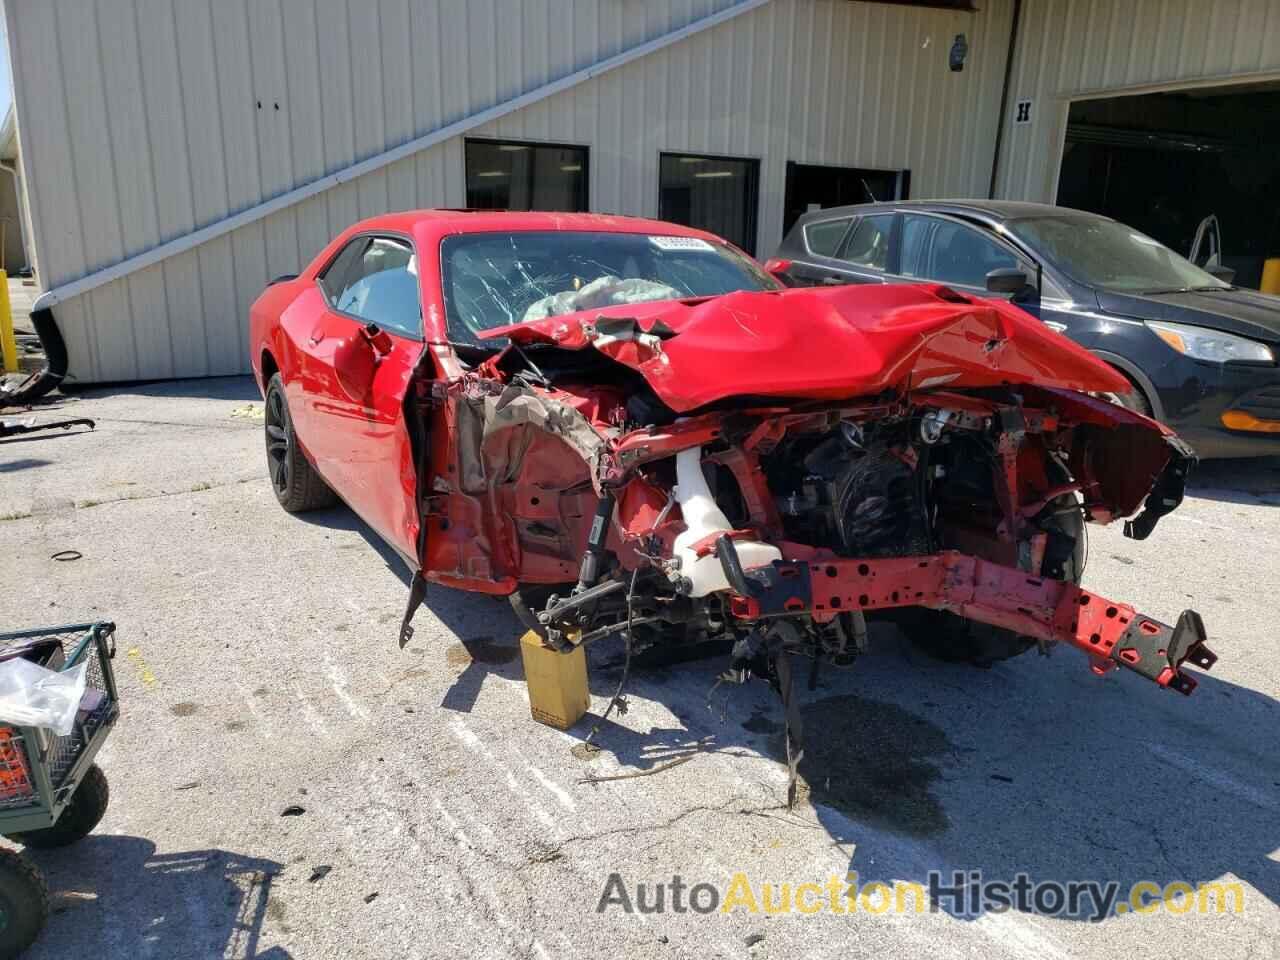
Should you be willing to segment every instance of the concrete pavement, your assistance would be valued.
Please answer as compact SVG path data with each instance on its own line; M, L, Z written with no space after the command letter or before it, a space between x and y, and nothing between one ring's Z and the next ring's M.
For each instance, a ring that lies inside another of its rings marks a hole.
M77 847L36 856L55 890L57 912L31 958L542 957L1117 957L1275 957L1280 936L1280 671L1275 623L1280 619L1280 463L1205 464L1186 503L1142 543L1093 527L1086 585L1172 623L1185 606L1201 610L1221 661L1191 699L1160 690L1129 674L1095 678L1072 650L1026 656L984 671L926 660L893 630L876 632L871 654L804 693L809 747L803 769L812 799L787 812L776 704L762 684L707 694L722 663L709 661L636 674L627 712L604 726L594 761L573 755L590 722L565 735L530 721L516 644L519 631L504 602L433 587L408 650L396 648L407 571L344 507L295 518L278 509L264 476L259 397L247 378L89 391L37 417L94 416L98 430L0 444L0 623L16 627L106 617L118 622L124 718L102 756L114 799L100 830ZM738 870L757 884L823 882L856 870L860 882L924 881L930 870L978 870L988 879L1155 881L1241 881L1244 914L1113 914L1097 923L1018 911L748 915L727 914L595 912L611 873L628 884L711 883L723 895ZM593 651L593 707L601 713L617 680L618 645ZM693 760L652 776L585 785L583 778L644 770L693 751ZM84 554L72 563L49 559L64 548Z

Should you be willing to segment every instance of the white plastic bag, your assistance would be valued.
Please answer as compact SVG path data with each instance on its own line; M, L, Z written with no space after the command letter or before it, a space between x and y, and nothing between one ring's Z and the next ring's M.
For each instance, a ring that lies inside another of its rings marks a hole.
M0 662L0 723L49 729L59 736L66 736L71 733L87 683L87 661L70 670L55 672L23 659L17 658Z

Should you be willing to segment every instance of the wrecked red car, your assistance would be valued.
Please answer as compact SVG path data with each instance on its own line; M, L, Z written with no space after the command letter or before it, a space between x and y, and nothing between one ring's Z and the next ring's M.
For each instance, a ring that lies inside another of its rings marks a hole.
M731 679L766 676L790 703L791 659L848 662L865 643L867 614L898 615L922 643L944 656L989 661L1060 643L1080 649L1097 673L1120 666L1184 694L1196 685L1185 664L1213 665L1199 616L1187 610L1173 627L1081 588L1086 524L1125 520L1125 535L1141 539L1180 501L1193 454L1168 428L1101 398L1128 388L1112 369L1016 308L932 285L783 289L743 253L711 234L660 222L606 216L427 211L377 217L345 231L299 275L273 282L252 307L252 362L266 401L266 447L273 488L286 510L305 510L342 498L417 570L401 640L429 582L507 596L548 645L564 649L620 633L630 649L732 638Z

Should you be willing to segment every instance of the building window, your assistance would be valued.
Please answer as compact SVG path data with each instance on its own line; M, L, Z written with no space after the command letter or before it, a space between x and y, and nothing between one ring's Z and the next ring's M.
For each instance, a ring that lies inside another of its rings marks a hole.
M515 142L468 140L464 143L468 208L531 211L584 212L588 210L588 149L583 147Z
M756 215L758 206L759 160L678 154L661 154L660 159L660 219L706 230L721 236L754 256L756 249Z
M787 165L783 228L785 236L803 214L817 210L865 203L908 199L910 187L910 170L887 170L806 164L789 161Z

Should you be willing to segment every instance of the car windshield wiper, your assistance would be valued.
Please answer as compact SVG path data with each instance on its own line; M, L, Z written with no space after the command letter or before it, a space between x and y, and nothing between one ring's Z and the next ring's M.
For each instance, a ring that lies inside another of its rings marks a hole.
M1231 286L1213 285L1203 285L1201 286L1190 286L1171 288L1166 288L1146 290L1142 291L1142 295L1150 296L1154 295L1171 294L1193 292L1214 292L1235 289Z

